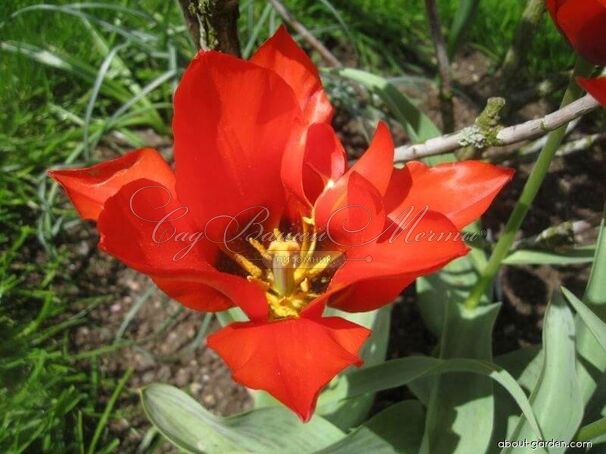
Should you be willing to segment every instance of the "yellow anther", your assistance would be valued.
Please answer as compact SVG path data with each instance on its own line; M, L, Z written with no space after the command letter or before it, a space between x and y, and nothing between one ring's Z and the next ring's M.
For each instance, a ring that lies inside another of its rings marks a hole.
M260 278L263 274L262 270L246 258L240 254L231 252L233 253L229 253L229 256L242 268L251 276L254 278Z
M323 257L316 263L310 268L308 268L305 277L310 280L317 276L323 272L338 258L343 254L339 253L336 253L334 254L328 254Z
M272 257L264 246L257 240L253 238L249 238L248 240L251 245L265 260L271 261Z
M301 282L300 287L303 292L308 293L310 288L309 284L309 280L306 278Z

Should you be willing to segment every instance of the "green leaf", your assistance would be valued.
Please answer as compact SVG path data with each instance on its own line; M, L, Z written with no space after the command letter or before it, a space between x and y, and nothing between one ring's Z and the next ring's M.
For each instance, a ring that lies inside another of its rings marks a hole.
M340 395L346 388L338 385L342 380L346 380L346 374L358 370L352 368L337 377L320 396L318 403L318 413L343 430L348 430L353 427L360 425L366 418L374 402L374 393L358 397L353 401L343 401ZM327 310L327 315L338 316L360 325L372 329L372 334L360 352L360 356L364 362L362 368L370 367L382 363L385 359L389 334L391 307L385 307L379 310L360 313L348 313L334 309Z
M494 362L501 367L506 370L516 379L520 386L530 393L535 387L540 376L543 365L543 354L541 348L537 346L529 346L506 354L495 357ZM498 441L509 439L520 419L520 411L503 388L498 387L494 389L495 405L495 417L493 433L489 451L491 453L500 451L497 445Z
M565 265L591 263L593 259L595 251L595 246L571 248L565 250L557 251L551 251L524 249L514 251L504 259L503 263L509 265Z
M452 22L448 36L448 52L450 56L454 55L461 40L464 34L469 28L477 11L479 0L459 0L459 4Z
M571 292L563 287L561 289L565 297L575 310L584 323L604 350L606 351L606 324L580 300Z
M439 272L417 279L416 284L418 298L417 302L419 310L427 326L436 336L441 337L447 301L463 301L476 281L478 274L477 269L482 267L486 260L484 252L473 247L469 254L450 263ZM483 301L488 303L488 297Z
M418 401L406 400L395 404L375 416L341 440L316 454L334 454L365 453L381 454L406 453L415 454L419 452L423 431L425 415L422 405ZM407 421L403 425L402 421Z
M374 392L406 385L416 379L428 376L434 376L446 373L463 372L469 372L489 377L494 380L506 389L522 410L526 417L530 420L536 433L541 434L529 402L523 390L509 373L493 363L486 361L459 358L446 360L422 356L412 356L404 358L388 361L382 364L353 372L347 375L341 386L347 387L346 392L340 395L345 395L349 399L367 393Z
M590 402L594 408L600 404L593 397L606 368L606 353L586 324L580 318L580 313L575 317L577 332L578 374L582 401L586 404ZM596 245L596 251L589 279L582 299L587 306L595 312L602 315L606 309L606 207L605 207L601 224L600 231ZM606 400L601 400L602 408ZM592 416L589 410L587 416Z
M335 70L335 72L342 77L355 81L365 86L376 93L385 104L397 121L403 126L413 143L419 143L440 135L440 131L434 123L411 102L409 98L386 79L371 73L361 70L349 68Z
M335 443L344 436L343 432L321 417L316 415L307 423L303 423L291 412L283 407L267 407L230 417L218 417L211 414L189 395L170 385L152 384L142 389L141 398L145 414L161 433L178 448L195 453L221 454L227 452L292 452L311 453Z
M431 391L422 452L445 452L454 453L485 452L489 447L493 426L494 407L493 384L486 376L474 374L466 374L462 376L442 375L437 378ZM444 359L464 357L490 361L492 357L492 335L493 325L500 308L499 304L485 305L469 310L452 299L446 306L446 317L440 343L440 358Z
M561 295L558 291L553 297L547 310L544 321L543 336L544 361L540 377L530 397L534 412L543 431L544 439L554 439L564 441L572 440L582 420L584 407L579 397L579 389L576 370L575 331L573 316ZM537 439L526 420L522 417L512 435L512 440ZM549 448L549 453L559 453L564 452L564 448ZM513 452L512 448L507 448L502 452Z

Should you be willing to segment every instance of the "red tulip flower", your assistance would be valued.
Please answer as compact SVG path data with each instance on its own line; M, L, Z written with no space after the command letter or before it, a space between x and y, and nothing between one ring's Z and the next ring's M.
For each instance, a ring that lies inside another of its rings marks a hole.
M394 148L388 128L381 122L366 153L349 169L345 151L330 125L332 108L324 92L316 67L282 27L249 61L214 52L200 52L187 69L174 97L174 171L155 150L143 149L88 168L49 172L64 188L82 218L96 221L100 237L99 247L136 270L146 274L169 296L196 311L215 312L239 306L250 320L229 325L208 337L207 342L230 366L235 380L250 388L266 390L305 420L311 418L319 392L333 377L348 366L361 364L358 352L370 331L342 318L322 316L326 306L352 312L373 310L387 304L418 277L435 271L468 251L458 232L481 215L513 173L509 170L473 161L431 167L415 161L398 170L393 167Z
M602 76L590 79L579 77L577 78L577 82L603 106L606 107L606 76Z
M576 52L592 63L601 66L606 65L606 0L547 0L546 4L550 14L557 27L567 39Z

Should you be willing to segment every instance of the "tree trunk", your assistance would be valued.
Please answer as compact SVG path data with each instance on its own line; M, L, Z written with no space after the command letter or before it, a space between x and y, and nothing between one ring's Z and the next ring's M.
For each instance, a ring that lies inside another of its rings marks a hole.
M239 14L239 0L179 0L180 5L187 25L194 42L198 49L207 50L215 50L233 55L240 56L237 22Z

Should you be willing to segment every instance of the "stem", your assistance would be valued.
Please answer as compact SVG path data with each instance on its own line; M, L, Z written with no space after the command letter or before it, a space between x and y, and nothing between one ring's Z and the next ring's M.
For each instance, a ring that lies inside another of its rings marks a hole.
M238 0L179 0L179 4L183 13L184 19L197 49L206 50L215 50L233 55L240 56L237 22L239 14L239 7Z
M440 99L443 128L444 132L452 132L454 129L454 114L453 95L450 70L450 64L444 38L441 29L440 21L436 5L434 0L425 0L426 11L432 40L436 51L436 55L440 77L440 91L439 95Z
M550 133L544 146L516 204L502 234L497 243L487 264L465 302L467 308L472 309L478 306L481 298L491 284L513 243L517 233L531 206L549 169L550 164L565 135L567 123ZM581 90L576 83L575 76L589 74L593 67L578 57L570 82L561 102L561 107L569 104L580 96Z
M585 426L581 427L576 437L576 441L589 441L598 437L606 433L606 417L605 417L591 423Z

